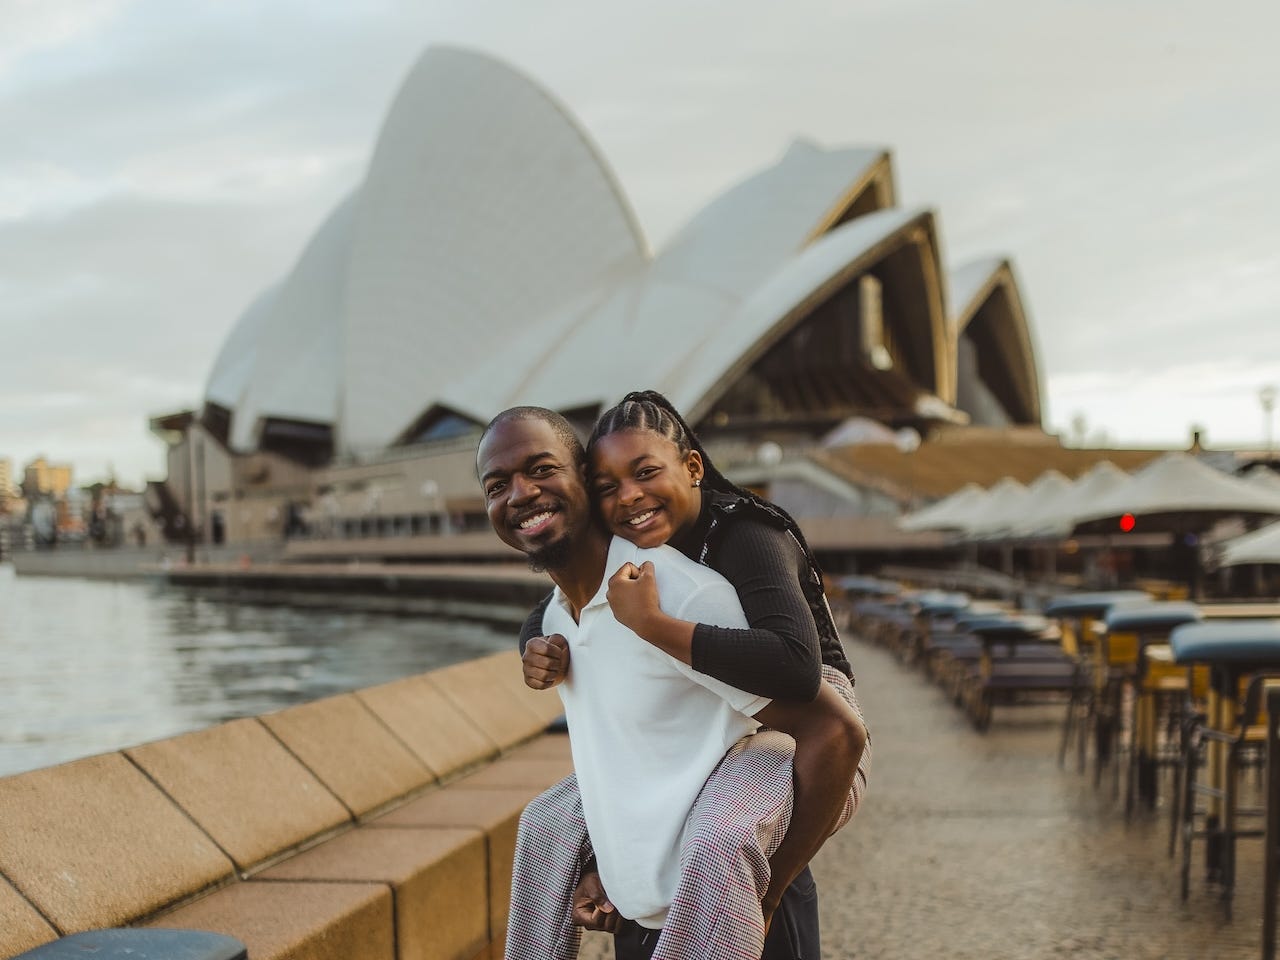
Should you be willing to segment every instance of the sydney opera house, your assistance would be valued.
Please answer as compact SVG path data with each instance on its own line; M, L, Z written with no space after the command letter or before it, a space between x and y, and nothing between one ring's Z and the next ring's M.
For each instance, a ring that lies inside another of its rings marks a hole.
M209 541L234 544L306 533L299 552L478 556L493 551L475 486L472 453L479 428L512 403L541 404L561 411L583 427L630 388L659 388L678 404L731 473L763 486L802 515L828 517L850 536L894 538L889 519L920 498L950 492L923 484L931 470L948 474L943 488L1006 473L989 450L1033 449L1026 472L1053 466L1078 475L1101 453L1065 449L1041 430L1041 394L1034 340L1012 265L1003 255L957 266L943 262L935 210L897 205L891 154L883 147L829 148L798 139L777 160L714 199L660 249L652 249L616 175L567 107L513 68L476 52L432 47L408 75L383 124L363 182L328 215L288 272L247 307L212 365L201 409L153 418L152 428L169 442L169 478L150 492L173 537L193 528Z

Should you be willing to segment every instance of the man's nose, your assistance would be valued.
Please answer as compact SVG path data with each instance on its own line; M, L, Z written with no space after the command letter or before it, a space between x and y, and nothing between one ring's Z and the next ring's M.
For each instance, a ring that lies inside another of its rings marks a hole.
M540 493L540 489L535 482L526 477L516 475L511 479L510 498L511 503L520 503L534 498Z

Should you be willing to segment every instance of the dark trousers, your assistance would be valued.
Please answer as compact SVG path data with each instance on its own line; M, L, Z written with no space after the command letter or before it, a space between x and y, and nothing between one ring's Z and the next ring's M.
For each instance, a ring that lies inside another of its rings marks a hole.
M811 872L807 866L784 892L779 908L775 913L765 942L762 960L821 960L817 889ZM625 921L615 937L615 960L650 960L656 947L660 931L647 929L631 921Z

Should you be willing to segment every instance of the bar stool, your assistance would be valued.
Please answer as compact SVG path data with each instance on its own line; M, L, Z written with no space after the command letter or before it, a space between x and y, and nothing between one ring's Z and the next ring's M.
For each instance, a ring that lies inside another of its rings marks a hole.
M1130 690L1128 721L1129 738L1125 804L1126 817L1130 816L1139 799L1149 809L1155 808L1158 792L1158 770L1162 762L1159 750L1159 721L1162 707L1167 717L1175 717L1183 701L1187 680L1186 671L1169 662L1165 666L1159 656L1152 662L1145 655L1153 645L1165 643L1174 627L1203 620L1203 612L1194 604L1183 602L1153 602L1114 605L1105 616L1105 628L1098 654L1099 669L1106 669L1108 675L1103 704L1099 712L1114 735L1123 705L1125 687ZM1166 760L1164 765L1173 765L1173 760Z
M1182 850L1181 893L1184 900L1188 897L1192 843L1197 836L1206 838L1207 880L1220 884L1224 913L1230 919L1235 873L1235 843L1239 837L1263 836L1263 829L1242 829L1237 825L1240 817L1264 812L1238 807L1238 775L1245 750L1266 743L1266 727L1260 723L1267 693L1280 685L1280 619L1188 623L1172 630L1170 641L1176 663L1209 666L1209 683L1204 714L1185 725L1180 773ZM1201 743L1206 746L1206 783L1197 782ZM1208 798L1204 811L1197 809L1196 796ZM1196 830L1197 817L1203 815L1204 829Z
M1058 621L1062 634L1063 651L1079 664L1079 684L1072 690L1064 718L1059 754L1059 766L1064 765L1066 754L1072 739L1076 740L1078 770L1083 773L1086 763L1088 733L1094 726L1095 713L1099 697L1096 647L1101 631L1101 622L1113 606L1150 602L1151 598L1146 592L1134 590L1070 593L1054 598L1044 607L1044 616ZM1100 740L1095 781L1099 780L1110 744Z

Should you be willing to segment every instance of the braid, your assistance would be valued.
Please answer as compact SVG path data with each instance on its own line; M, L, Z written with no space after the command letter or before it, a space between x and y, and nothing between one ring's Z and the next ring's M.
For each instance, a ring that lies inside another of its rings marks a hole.
M632 429L650 430L674 443L682 456L693 450L701 457L704 472L702 488L739 497L778 515L799 543L808 562L820 577L821 569L797 522L781 507L733 483L717 468L698 438L682 416L664 395L655 390L631 391L616 405L605 412L596 424L587 445L588 454L599 440L621 430Z
M661 395L651 391L638 391L630 393L619 403L605 412L598 421L588 441L588 450L592 449L600 439L623 430L646 430L666 439L675 445L682 458L696 447L696 440L680 416Z

